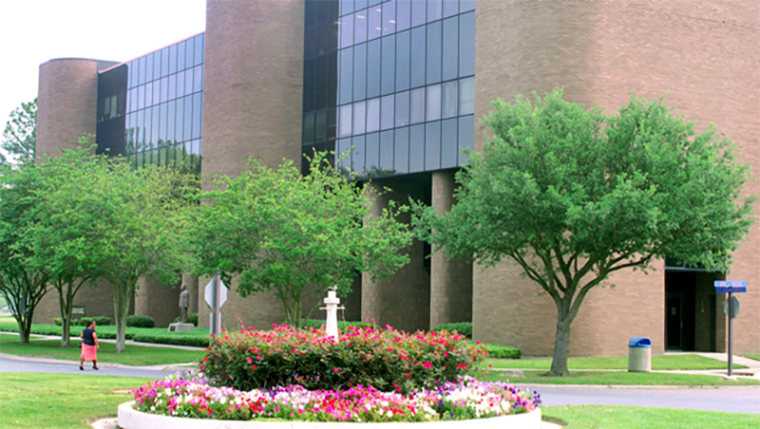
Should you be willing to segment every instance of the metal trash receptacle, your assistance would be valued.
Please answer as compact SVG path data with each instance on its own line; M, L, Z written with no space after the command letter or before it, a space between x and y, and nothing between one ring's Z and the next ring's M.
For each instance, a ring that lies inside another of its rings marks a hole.
M628 371L631 372L651 372L651 339L644 337L631 337L629 340L629 348Z

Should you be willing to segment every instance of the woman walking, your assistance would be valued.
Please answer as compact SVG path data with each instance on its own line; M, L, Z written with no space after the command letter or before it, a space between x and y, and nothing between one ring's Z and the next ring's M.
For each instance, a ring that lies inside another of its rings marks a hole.
M81 352L79 369L84 371L83 365L85 360L91 360L93 363L93 369L98 371L97 362L97 350L99 345L95 330L96 321L91 321L88 326L84 329L80 335L81 341Z

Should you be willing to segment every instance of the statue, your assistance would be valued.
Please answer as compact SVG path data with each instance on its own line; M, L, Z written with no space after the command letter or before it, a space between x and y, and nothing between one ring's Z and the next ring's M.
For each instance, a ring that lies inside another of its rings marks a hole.
M180 288L179 301L179 305L181 312L180 323L187 323L187 312L189 305L189 293L187 289L186 285L182 284Z

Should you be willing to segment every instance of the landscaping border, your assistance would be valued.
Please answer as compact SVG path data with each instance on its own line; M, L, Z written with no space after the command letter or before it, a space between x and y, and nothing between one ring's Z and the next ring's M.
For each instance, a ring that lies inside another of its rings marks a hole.
M466 429L474 425L479 429L541 429L541 411L538 407L533 412L473 420L456 420L425 422L399 422L377 423L279 421L241 421L186 418L144 413L133 409L134 401L129 401L118 406L118 426L124 429L158 428L165 429L403 429Z

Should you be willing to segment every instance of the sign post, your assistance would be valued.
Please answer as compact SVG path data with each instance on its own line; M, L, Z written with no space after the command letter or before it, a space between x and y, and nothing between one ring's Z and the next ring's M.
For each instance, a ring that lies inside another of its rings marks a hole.
M727 352L728 362L728 377L732 377L732 364L733 350L732 331L733 319L738 315L739 309L739 303L737 298L732 295L734 293L746 292L747 281L714 281L714 286L717 293L728 293L726 313L728 317L728 348Z
M204 296L207 303L211 308L209 329L211 337L218 335L221 330L221 316L220 307L226 302L227 296L227 288L221 280L219 271L217 269L217 275L206 285Z

